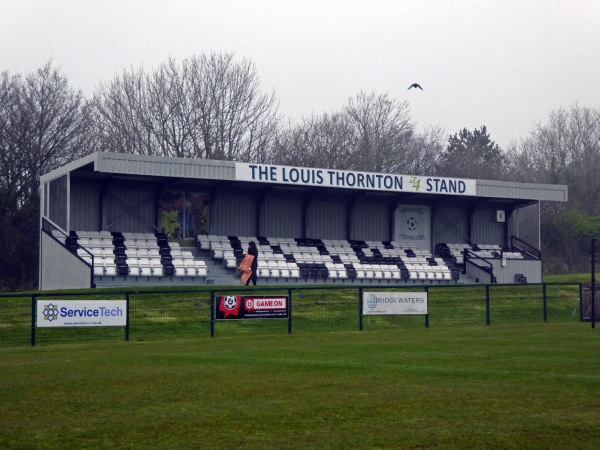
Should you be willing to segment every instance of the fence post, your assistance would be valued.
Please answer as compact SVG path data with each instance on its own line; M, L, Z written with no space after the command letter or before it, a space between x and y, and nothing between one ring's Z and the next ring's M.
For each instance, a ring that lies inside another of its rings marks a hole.
M214 329L215 303L215 294L214 290L211 290L210 305L210 316L211 314L210 323L210 333L211 337L214 337Z
M288 334L292 334L292 290L288 288Z
M425 316L425 327L428 328L429 326L429 313L428 315L429 307L429 287L426 286L425 288L425 292L427 296L427 313Z
M31 310L31 345L34 346L36 345L36 300L37 300L35 295L32 295Z
M584 286L583 283L579 283L579 310L580 322L583 322L584 318L583 307L583 290Z
M547 322L547 284L545 283L543 283L543 312L544 322Z
M591 238L591 326L594 330L596 321L595 302L596 278L595 275L595 252L596 236Z
M490 285L486 285L486 325L490 326Z
M130 336L130 296L128 291L125 295L126 299L126 319L125 334L125 338L126 342L129 342Z
M359 287L358 291L359 297L359 303L358 301L359 307L359 331L363 331L363 287Z

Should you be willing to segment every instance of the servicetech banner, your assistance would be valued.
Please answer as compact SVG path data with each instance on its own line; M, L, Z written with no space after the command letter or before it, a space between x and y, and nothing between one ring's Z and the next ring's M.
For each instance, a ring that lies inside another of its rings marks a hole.
M428 297L426 292L363 292L363 315L424 315L428 314Z
M236 181L245 181L282 184L289 184L299 186L316 186L394 192L408 192L419 193L476 196L476 180L466 179L389 174L366 172L295 167L260 164L236 163Z
M126 312L127 304L126 300L58 300L37 300L37 327L57 327L126 326Z
M232 295L230 296L222 296L216 297L215 320L252 319L289 318L289 301L287 296L252 296Z

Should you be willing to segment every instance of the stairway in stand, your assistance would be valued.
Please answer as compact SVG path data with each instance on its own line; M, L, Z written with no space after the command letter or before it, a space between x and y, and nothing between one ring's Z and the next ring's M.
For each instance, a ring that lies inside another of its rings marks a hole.
M239 285L241 280L237 277L237 273L232 271L225 268L221 260L214 260L207 257L201 258L206 262L208 270L206 280L206 284L213 285Z

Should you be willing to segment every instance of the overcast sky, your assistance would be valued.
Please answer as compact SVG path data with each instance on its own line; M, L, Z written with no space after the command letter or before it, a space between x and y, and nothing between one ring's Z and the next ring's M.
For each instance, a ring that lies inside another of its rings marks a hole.
M212 51L233 53L239 58L247 58L255 64L265 92L275 91L280 103L280 113L295 120L305 116L338 110L360 91L386 93L394 99L409 101L411 118L419 128L439 124L449 134L486 125L491 136L502 147L526 137L538 122L545 122L551 110L576 104L600 109L600 0L458 0L454 1L400 0L288 1L214 0L0 0L0 71L25 75L51 61L67 76L72 87L90 97L101 82L109 81L124 69L152 68L172 57L180 60ZM415 81L425 90L406 90Z

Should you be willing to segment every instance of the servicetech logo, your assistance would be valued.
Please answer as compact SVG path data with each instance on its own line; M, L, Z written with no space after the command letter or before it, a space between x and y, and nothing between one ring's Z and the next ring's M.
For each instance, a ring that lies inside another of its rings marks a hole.
M44 320L51 322L58 319L58 305L55 305L51 303L44 306L43 317L44 315Z

